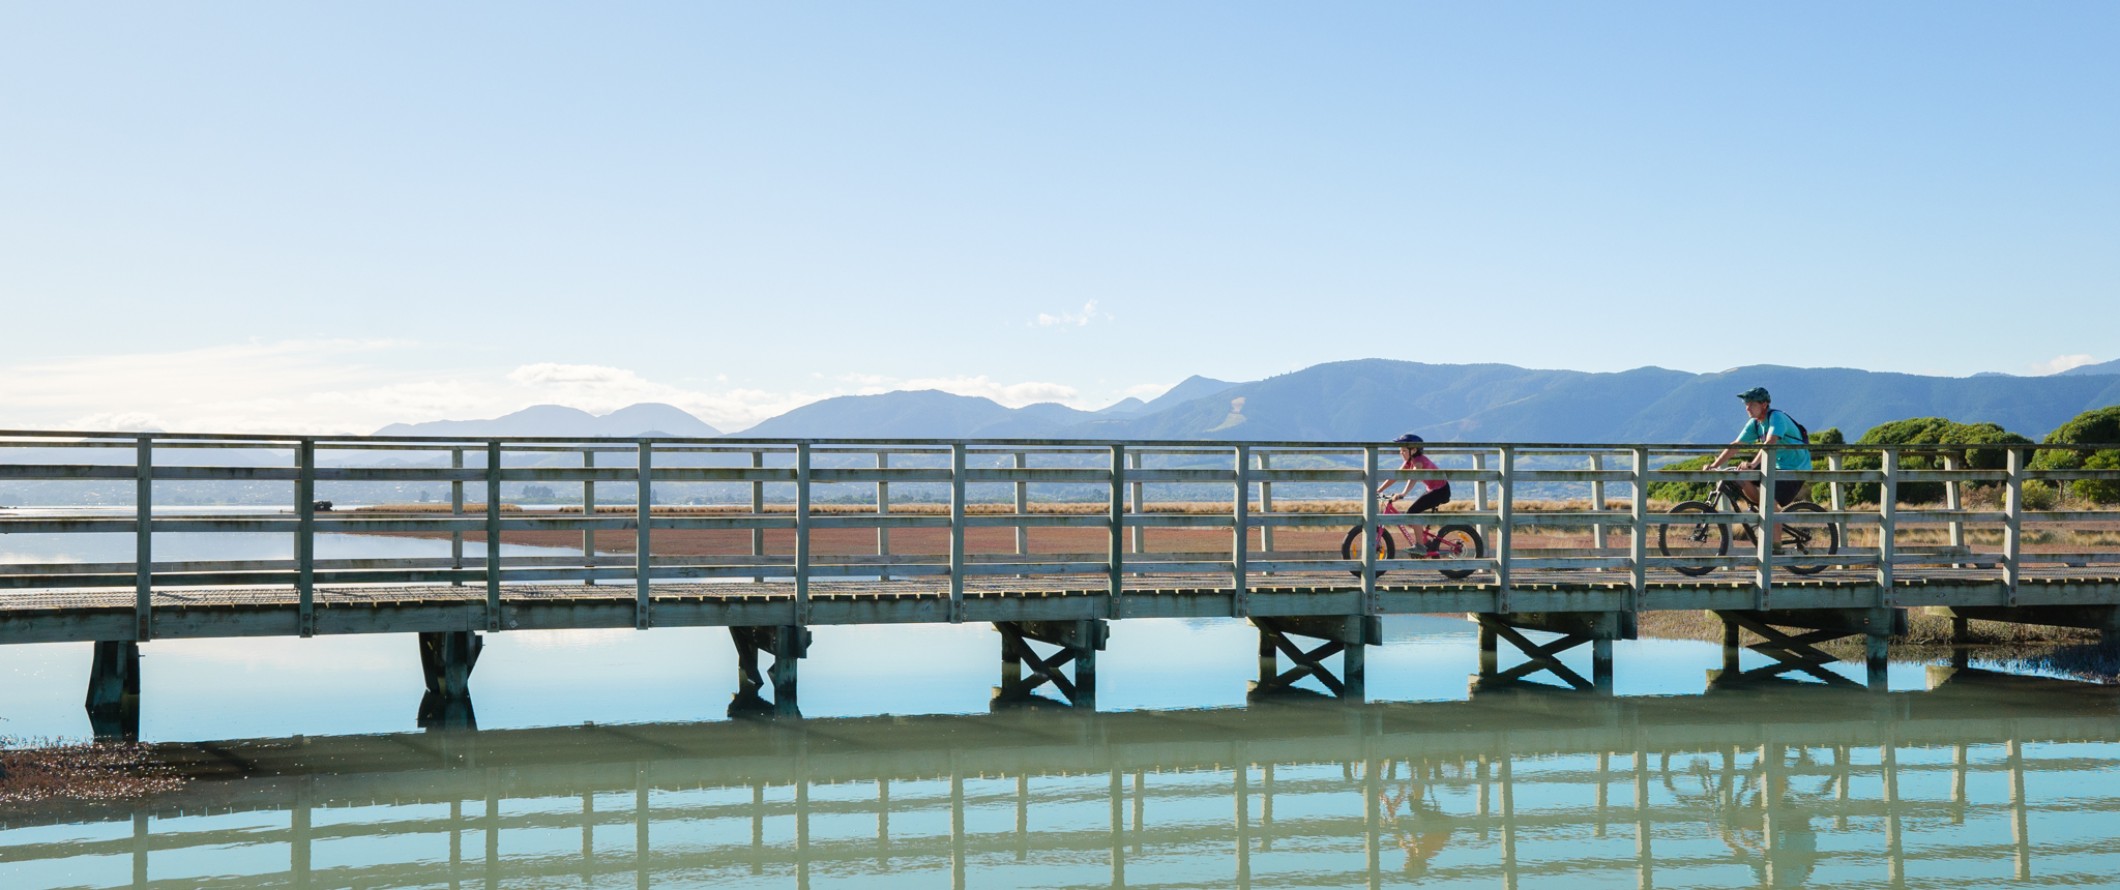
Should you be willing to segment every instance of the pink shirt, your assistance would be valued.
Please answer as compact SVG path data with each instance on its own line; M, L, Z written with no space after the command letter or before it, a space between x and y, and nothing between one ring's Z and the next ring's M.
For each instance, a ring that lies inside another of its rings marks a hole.
M1403 463L1399 470L1423 469L1434 470L1441 468L1423 453L1417 453ZM1421 480L1431 491L1448 485L1448 481L1439 479ZM1388 485L1398 480L1388 480L1383 484Z

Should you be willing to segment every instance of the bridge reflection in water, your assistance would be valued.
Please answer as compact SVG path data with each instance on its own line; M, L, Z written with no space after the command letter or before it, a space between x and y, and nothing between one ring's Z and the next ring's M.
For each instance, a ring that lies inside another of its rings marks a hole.
M1486 687L1464 702L1369 704L1282 698L1239 709L1118 713L1007 709L987 715L743 721L166 744L157 748L199 777L183 790L137 808L31 808L0 818L0 884L7 886L1114 886L1716 886L2084 885L2120 870L2120 784L2112 781L2120 740L2120 698L2112 687L1937 667L1926 691L1890 693L1783 682L1716 686L1697 696L1617 698Z

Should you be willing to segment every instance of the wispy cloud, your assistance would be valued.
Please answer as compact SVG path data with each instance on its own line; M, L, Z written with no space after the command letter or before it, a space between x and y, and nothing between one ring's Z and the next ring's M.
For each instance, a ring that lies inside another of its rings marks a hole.
M2056 356L2042 363L2035 364L2031 368L2032 373L2043 375L2060 373L2074 368L2095 363L2097 359L2090 355L2084 354L2068 354Z
M330 340L240 344L148 354L83 357L0 366L0 428L121 431L141 430L326 435L365 434L391 423L497 417L534 404L559 404L601 414L646 401L672 404L725 431L736 432L798 407L836 396L928 389L988 398L1011 408L1048 401L1092 410L1074 386L1044 381L1002 381L989 376L909 377L867 374L813 377L809 386L780 390L745 387L719 372L684 381L659 380L624 367L539 361L506 369L427 369L419 361L444 347L403 341ZM1146 397L1168 389L1165 385L1128 388L1127 393Z
M1098 309L1098 301L1090 300L1077 312L1065 312L1058 314L1039 313L1033 323L1037 327L1085 327L1096 322L1108 322L1114 319L1113 314Z

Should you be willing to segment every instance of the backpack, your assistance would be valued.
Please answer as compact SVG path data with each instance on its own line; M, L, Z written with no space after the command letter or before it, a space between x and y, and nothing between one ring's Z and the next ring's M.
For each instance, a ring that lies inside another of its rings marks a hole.
M1773 409L1774 413L1779 413L1786 418L1797 428L1800 438L1799 444L1810 445L1807 428L1801 422L1796 420L1794 417L1779 409Z

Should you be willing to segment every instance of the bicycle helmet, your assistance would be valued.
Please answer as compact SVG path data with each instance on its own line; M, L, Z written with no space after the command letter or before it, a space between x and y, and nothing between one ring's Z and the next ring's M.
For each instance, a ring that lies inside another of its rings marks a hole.
M1394 443L1399 444L1419 444L1424 442L1421 436L1411 433L1407 433L1394 439Z

